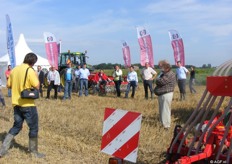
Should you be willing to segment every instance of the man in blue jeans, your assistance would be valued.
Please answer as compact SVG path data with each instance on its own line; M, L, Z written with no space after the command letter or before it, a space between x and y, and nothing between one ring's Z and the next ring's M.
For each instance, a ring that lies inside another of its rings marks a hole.
M36 63L37 59L37 56L33 53L29 53L25 56L23 64L20 65L14 68L11 72L9 78L7 82L7 87L12 89L12 104L14 108L14 123L12 128L11 128L6 136L0 149L0 157L3 157L7 152L9 148L14 137L19 133L22 128L25 119L29 128L29 150L31 154L38 158L43 158L45 155L38 152L38 116L37 109L35 105L34 99L21 98L20 94L21 92L24 88L24 80L26 72L27 68L28 69L28 73L26 78L25 87L26 88L34 88L39 89L39 82L37 73L33 70L32 66Z
M74 71L72 67L71 69L71 61L68 61L67 64L67 68L65 69L64 78L65 81L64 94L63 100L68 99L66 98L71 99L72 87L72 83L74 82L72 82L75 77L74 78L74 73L73 73Z
M130 66L130 71L128 72L127 79L128 83L127 88L125 95L125 98L128 98L128 95L131 87L132 87L132 91L131 98L134 98L135 92L135 88L136 88L138 84L138 80L137 73L138 72L134 71L134 66Z
M89 69L86 68L86 64L83 64L83 67L79 70L78 74L80 78L80 87L79 94L80 98L82 95L82 91L84 86L85 92L85 96L88 96L88 77L90 74Z

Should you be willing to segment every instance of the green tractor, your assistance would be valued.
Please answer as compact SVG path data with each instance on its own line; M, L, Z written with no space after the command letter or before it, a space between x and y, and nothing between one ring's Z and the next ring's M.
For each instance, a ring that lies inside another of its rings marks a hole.
M88 56L86 56L87 52L88 51L82 52L70 52L70 49L68 52L64 52L59 55L58 66L58 70L60 74L61 80L61 85L64 86L64 71L66 67L67 69L67 61L71 61L73 67L75 68L79 65L81 65L82 66L85 62L86 64L86 58L88 58ZM91 71L93 71L94 70L92 66L87 64L87 68Z

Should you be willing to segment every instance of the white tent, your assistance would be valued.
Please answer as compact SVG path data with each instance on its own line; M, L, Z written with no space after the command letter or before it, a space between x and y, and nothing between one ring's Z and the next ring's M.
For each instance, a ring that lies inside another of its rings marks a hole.
M16 61L16 65L18 65L22 64L24 59L25 55L31 52L33 52L28 46L26 42L23 34L20 34L19 39L15 47L15 53ZM50 65L47 59L42 57L37 54L36 54L38 58L37 63L36 61L35 66L39 65L43 68L47 68L48 69ZM0 61L3 62L5 61L9 63L7 64L10 64L9 55L7 54L5 55L1 57L0 56Z

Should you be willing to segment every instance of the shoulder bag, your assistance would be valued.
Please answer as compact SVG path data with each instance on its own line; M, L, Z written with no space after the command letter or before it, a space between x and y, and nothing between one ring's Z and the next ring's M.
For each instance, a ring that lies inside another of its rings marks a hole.
M26 77L27 77L28 69L31 67L28 67L26 71L26 72L24 80L24 89L21 93L21 98L24 99L38 99L39 97L39 93L38 89L33 88L29 88L25 89Z

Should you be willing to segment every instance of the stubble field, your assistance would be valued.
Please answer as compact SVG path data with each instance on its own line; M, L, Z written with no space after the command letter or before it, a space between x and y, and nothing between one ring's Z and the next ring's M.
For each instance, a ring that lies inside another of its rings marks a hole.
M123 99L124 95L120 98L115 98L115 95L111 94L106 96L90 95L87 97L78 97L76 93L73 93L71 100L61 101L63 93L59 93L59 100L46 100L43 98L36 100L36 103L39 115L39 151L46 154L46 158L42 159L38 159L31 157L27 150L28 148L28 128L25 122L21 132L14 138L13 146L9 151L8 155L0 159L0 163L11 164L22 164L36 163L47 164L107 164L110 155L105 154L100 151L103 123L104 113L106 107L118 109L124 109L130 111L138 112L142 114L142 121L140 133L139 148L137 162L139 164L151 164L164 163L166 151L171 141L173 134L173 130L176 124L184 124L195 108L205 89L205 86L196 86L197 94L190 94L187 86L187 97L186 101L178 101L179 95L177 85L175 88L174 96L172 104L172 123L171 127L168 131L164 130L159 121L158 104L157 97L154 99L145 100L143 87L140 85L137 91L134 99ZM2 142L6 134L13 124L13 109L11 106L11 98L5 97L7 108L4 110L0 110L0 140ZM2 88L4 95L7 95L7 89ZM51 94L53 97L53 90ZM45 95L46 90L44 90Z

